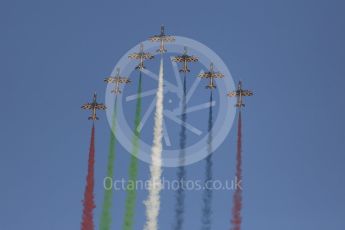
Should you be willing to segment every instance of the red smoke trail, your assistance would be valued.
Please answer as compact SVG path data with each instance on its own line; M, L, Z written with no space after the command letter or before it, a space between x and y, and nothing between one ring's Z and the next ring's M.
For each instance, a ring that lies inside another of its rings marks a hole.
M83 207L83 214L82 219L81 230L92 230L94 229L93 216L93 210L95 207L94 200L94 196L93 192L94 188L94 177L95 147L94 145L95 127L93 123L92 130L90 144L89 154L88 167L87 181L84 194Z
M240 187L238 188L234 188L236 189L233 196L232 221L231 219L232 226L231 230L240 230L241 228L242 216L241 218L242 202L242 188ZM243 181L242 180L242 130L241 111L239 111L238 123L237 144L237 152L236 161L237 159L236 166L236 180L239 182Z

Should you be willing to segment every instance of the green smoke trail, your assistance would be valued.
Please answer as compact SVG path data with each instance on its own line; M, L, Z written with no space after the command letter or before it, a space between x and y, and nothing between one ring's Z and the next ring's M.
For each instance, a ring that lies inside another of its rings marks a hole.
M113 178L116 147L116 139L115 135L116 129L116 124L117 102L117 95L115 99L114 109L112 115L112 122L110 136L109 150L108 157L107 174L107 178ZM106 184L105 185L103 204L101 218L99 228L99 230L110 230L111 224L111 211L113 196L113 191L110 185ZM109 181L110 180L105 180L105 182Z
M128 183L134 185L137 179L138 169L138 161L137 157L139 150L140 131L138 129L140 123L141 115L141 103L142 81L142 75L140 70L139 81L137 93L138 97L136 105L136 111L134 129L134 135L132 141L132 151L129 169L129 178ZM124 230L132 230L134 224L133 220L134 216L136 200L136 190L134 186L128 186L127 191L126 203L125 208L125 213L123 227Z

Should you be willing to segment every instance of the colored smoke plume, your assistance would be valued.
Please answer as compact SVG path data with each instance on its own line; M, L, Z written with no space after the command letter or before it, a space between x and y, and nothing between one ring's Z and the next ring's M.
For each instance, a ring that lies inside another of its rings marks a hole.
M186 180L186 171L184 166L185 160L185 156L186 140L187 138L186 133L186 129L185 124L187 119L186 108L186 74L184 74L183 88L182 107L182 111L181 118L182 122L181 127L179 138L180 152L179 158L179 163L180 165L178 169L177 178L180 183L182 183ZM176 192L175 218L174 229L177 230L181 230L183 225L184 219L184 212L185 206L184 202L185 200L185 195L184 186L181 184L180 185Z
M212 145L213 137L212 132L213 120L212 97L213 99L212 91L211 91L209 104L210 103L209 111L208 126L208 134L207 147L208 155L206 159L205 178L205 185L210 181L212 181L213 177L213 172L212 165L213 167L212 154L212 150L213 152ZM202 220L202 229L205 230L210 230L211 228L212 222L211 218L212 214L212 189L208 188L205 188L203 195L203 199Z
M142 84L142 74L140 71L139 76L139 80L137 94L138 96L136 104L136 111L134 125L134 133L132 141L132 151L129 169L129 181L135 183L137 179L138 171L138 161L137 156L139 152L139 147L140 134L139 127L141 116L142 104L141 100ZM134 218L136 203L136 198L137 196L135 188L128 188L127 191L126 201L125 208L125 213L123 227L124 230L132 230L134 225Z
M116 124L117 102L117 95L115 99L114 109L112 115L112 122L110 135L109 150L108 157L107 174L107 178L113 178L114 171L114 167L116 152ZM102 211L100 223L99 228L101 230L110 230L111 226L111 210L113 198L113 189L105 189L104 191L104 195ZM108 188L107 184L105 188Z
M241 228L242 218L241 214L242 206L242 192L241 188L236 188L233 197L232 220L231 218L232 228L232 230L240 230ZM237 144L236 165L236 177L238 181L242 181L242 126L241 111L239 112L238 123Z
M158 90L156 95L157 99L156 104L156 108L154 120L154 128L153 143L151 155L151 161L150 171L151 175L149 192L147 200L144 202L146 206L146 223L144 229L147 230L158 230L158 218L160 207L161 176L162 172L161 165L162 165L162 161L161 157L162 153L162 144L163 122L163 62L163 58L161 58L160 65L159 77L158 82Z
M83 205L83 213L82 217L81 230L93 230L94 228L93 215L93 209L95 208L94 199L94 174L95 152L95 146L94 142L95 136L95 127L93 123L91 135L89 154L88 165L88 171L86 181L86 185L84 194Z

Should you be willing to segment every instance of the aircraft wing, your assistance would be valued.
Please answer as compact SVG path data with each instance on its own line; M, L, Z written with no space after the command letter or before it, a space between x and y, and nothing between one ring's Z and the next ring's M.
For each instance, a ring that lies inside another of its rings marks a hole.
M163 41L166 42L175 41L175 38L172 36L162 35L164 36L160 35L156 35L149 38L149 40L153 42Z
M197 62L198 60L198 58L194 56L188 56L186 59L187 62Z
M96 104L95 107L96 109L101 110L105 110L106 108L107 107L103 104Z
M104 82L111 83L115 80L114 79L113 77L107 77L109 78L105 78L104 81Z
M194 56L183 55L181 56L177 56L173 58L173 61L178 62L197 62L198 60L198 58Z
M162 38L158 35L157 35L150 37L149 40L155 42L162 40L160 39Z
M140 59L140 56L136 53L132 54L131 54L127 57L134 59Z
M214 78L221 78L225 76L221 73L217 72L212 74Z
M228 93L229 98L230 97L234 97L238 95L239 94L235 91Z
M175 56L172 60L176 62L184 62L184 58L181 56Z
M209 72L204 72L206 73L201 73L200 72L199 77L204 78L210 78L210 76L211 76Z
M244 90L240 93L244 96L252 96L253 94L253 92L248 90Z
M120 81L120 83L129 83L132 81L130 79L126 78L121 78Z
M83 107L80 108L85 109L92 109L92 104L91 103L87 103L81 106Z
M165 35L166 36L161 37L161 41L162 40L166 42L170 42L175 41L175 38L173 36L169 36Z
M144 59L152 59L155 57L149 53L142 53L143 60Z

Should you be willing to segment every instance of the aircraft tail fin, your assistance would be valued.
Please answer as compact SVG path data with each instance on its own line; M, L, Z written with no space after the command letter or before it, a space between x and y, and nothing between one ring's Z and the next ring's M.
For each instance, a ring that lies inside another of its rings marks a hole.
M162 48L160 48L155 51L159 53L163 53L167 52L167 49L160 47Z
M120 94L122 91L118 88L116 88L112 90L111 93Z
M145 68L144 64L140 64L136 66L135 69L137 70L141 70L145 69Z
M216 85L208 85L204 88L208 89L212 89L210 90L215 89L216 89Z
M235 107L242 108L240 107L245 107L245 104L241 103L236 103Z
M186 68L182 68L184 69L180 69L179 72L185 72L183 73L190 72L190 69Z

